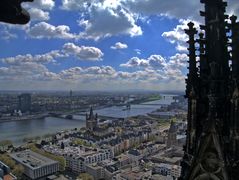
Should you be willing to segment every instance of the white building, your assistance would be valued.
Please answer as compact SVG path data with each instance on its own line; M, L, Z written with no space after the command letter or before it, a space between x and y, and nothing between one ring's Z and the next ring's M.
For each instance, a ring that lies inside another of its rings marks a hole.
M176 165L172 165L171 172L171 176L177 178L179 178L181 175L181 166Z
M170 176L175 178L179 178L181 175L181 166L168 164L164 163L161 163L154 166L154 173L159 174L165 176Z
M95 164L90 164L86 165L86 172L92 176L93 176L94 180L98 180L106 178L105 177L105 170L103 166L99 166L98 164L94 163Z
M113 154L111 150L107 149L99 149L95 151L90 150L81 154L67 154L64 156L66 161L66 168L78 173L83 172L85 172L86 168L86 165L97 163L101 162L105 160L111 159L113 158Z
M25 150L25 151L14 153L9 155L18 163L21 164L24 168L24 174L30 178L31 179L39 179L55 173L59 171L59 162L52 160L41 155L36 153L29 150Z

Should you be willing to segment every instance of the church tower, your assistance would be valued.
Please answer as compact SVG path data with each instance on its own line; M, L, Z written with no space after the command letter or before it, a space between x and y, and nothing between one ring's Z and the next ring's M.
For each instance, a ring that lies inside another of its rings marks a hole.
M96 129L98 125L98 117L97 112L94 116L93 109L91 106L90 110L90 114L88 114L90 115L86 114L86 129L90 131L92 131Z
M167 146L167 148L170 148L174 146L177 146L177 128L174 121L172 119L168 133Z

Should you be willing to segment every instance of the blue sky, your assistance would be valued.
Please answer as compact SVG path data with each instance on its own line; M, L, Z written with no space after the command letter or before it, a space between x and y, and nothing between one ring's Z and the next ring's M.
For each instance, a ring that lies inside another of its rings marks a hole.
M197 28L201 21L198 11L203 8L197 0L190 1L186 0L180 0L176 1L170 0L83 0L35 0L35 3L26 3L22 5L31 13L31 21L26 25L22 26L18 25L0 24L0 37L1 35L0 47L1 51L0 56L0 90L117 90L126 90L130 89L151 90L184 90L185 86L185 76L187 72L187 46L185 42L187 38L183 31L189 21L193 20ZM238 14L239 4L234 0L230 0L228 10L229 14L235 13Z

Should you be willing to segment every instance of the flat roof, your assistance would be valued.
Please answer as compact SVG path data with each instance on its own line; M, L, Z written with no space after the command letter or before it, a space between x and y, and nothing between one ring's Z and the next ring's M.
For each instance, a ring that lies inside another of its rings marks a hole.
M173 167L171 166L173 165L164 163L160 163L155 166L160 167L161 167L165 168L170 169Z
M143 177L141 176L148 175L148 172L146 172L139 170L131 170L127 169L121 172L121 176L126 177L132 179L138 179Z
M152 155L152 160L161 161L170 163L174 164L178 162L183 158L181 157L176 157L178 156L172 157L168 157L164 155L154 155L153 157Z
M91 168L96 170L104 167L100 166L98 163L94 163L92 164L87 164L86 166L90 167Z
M30 150L27 150L19 152L10 154L11 157L20 163L30 168L31 169L37 169L41 167L43 167L47 165L51 165L57 163L59 163L58 162L41 155L41 154L36 153Z
M119 161L123 161L129 159L129 157L127 155L123 154L120 155L115 158L118 158Z

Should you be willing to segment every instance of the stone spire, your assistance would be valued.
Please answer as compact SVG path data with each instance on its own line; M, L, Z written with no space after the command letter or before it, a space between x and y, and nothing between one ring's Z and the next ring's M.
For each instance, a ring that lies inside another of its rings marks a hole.
M200 70L199 74L201 78L205 81L208 77L209 73L209 66L206 56L205 49L206 41L204 37L204 33L202 32L200 32L199 35L199 39L197 41L199 44L199 50L200 66Z
M94 119L93 107L91 105L89 117L90 119Z
M230 18L231 22L229 26L231 29L231 47L232 71L231 76L232 74L231 91L232 95L231 96L231 106L230 127L230 147L229 151L231 156L230 157L234 162L230 164L234 164L232 165L238 168L238 169L233 171L232 172L232 173L237 175L237 171L239 169L239 156L238 152L239 150L239 89L238 91L239 83L239 33L239 24L237 21L237 17L235 16L231 16ZM232 167L231 169L236 169Z
M189 65L188 69L189 69L188 79L186 79L186 85L187 83L186 92L186 96L188 97L190 94L192 90L193 87L195 91L198 75L197 76L197 71L198 73L196 58L195 38L195 36L197 32L196 28L194 28L194 23L190 22L188 25L189 29L186 29L185 32L189 36L189 40L187 42L189 45L189 49L188 47L189 53L188 55L189 59Z
M97 113L96 115L94 115L93 108L91 105L89 116L87 113L86 116L86 128L91 131L92 131L97 128L98 124L98 117Z
M195 36L197 32L196 28L194 28L194 23L190 22L189 24L188 22L188 29L185 30L185 33L189 36L189 40L187 42L189 46L188 51L189 49L189 55L188 53L189 61L188 60L189 65L188 69L189 69L188 77L186 80L186 97L189 98L188 105L188 120L187 135L187 143L185 149L185 151L189 154L193 154L193 148L195 144L194 142L196 129L197 119L196 121L196 116L192 114L196 114L197 104L198 81L198 71L196 59Z
M239 68L237 70L238 62L234 60L239 58L239 54L236 50L239 46L237 33L238 33L235 17L231 18L232 38L232 74L229 65L230 56L228 50L228 39L227 34L230 30L226 20L228 17L225 13L227 3L222 0L200 0L205 6L205 12L200 12L205 18L205 25L199 26L203 32L199 34L199 38L197 41L199 44L199 59L200 64L198 72L195 59L195 44L194 37L196 34L195 29L193 32L193 25L189 23L189 28L185 31L189 37L189 71L186 90L186 96L188 99L188 120L187 139L185 148L185 152L182 163L182 175L181 180L220 179L226 180L230 179L234 180L238 175L239 166L235 159L236 157L231 150L239 149L239 136L234 136L238 138L237 142L231 133L232 131L231 121L235 123L238 119L231 120L233 116L237 118L239 114L235 111L235 105L239 101L235 101L235 97L238 97L238 89L234 90L235 94L231 92L232 82L232 75L234 78L237 76ZM237 168L232 168L233 163ZM234 96L234 100L230 99Z
M222 76L226 78L228 74L229 71L228 62L227 39L226 34L226 25L225 18L227 18L228 17L224 14L227 3L222 1L223 0L201 0L201 2L205 4L205 12L200 12L201 16L205 16L205 25L201 25L200 27L205 31L206 41L207 41L206 46L206 55L209 62L208 63L216 62L218 65L218 72L217 76Z
M234 80L238 81L239 79L239 22L237 22L237 18L236 16L232 16L230 17L231 23L231 37L232 41L231 45L232 49L231 53L232 55L232 75Z

